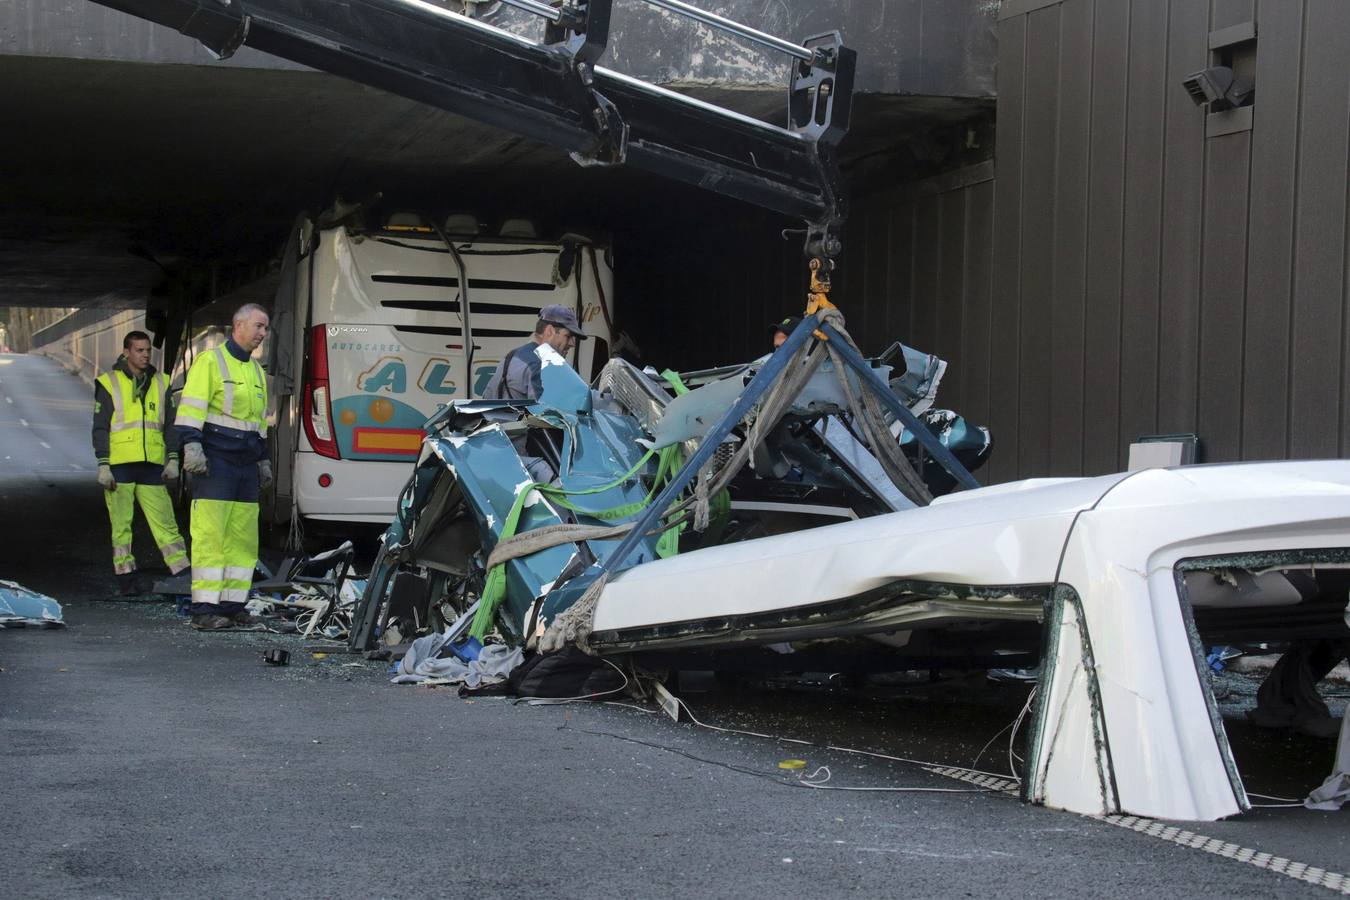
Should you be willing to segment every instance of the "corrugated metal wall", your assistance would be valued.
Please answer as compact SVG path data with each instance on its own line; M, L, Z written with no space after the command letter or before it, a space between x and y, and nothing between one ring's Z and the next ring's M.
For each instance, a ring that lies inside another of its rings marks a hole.
M1005 2L1000 34L994 313L997 334L1017 337L1007 347L1015 377L995 383L991 424L997 434L1017 434L1015 445L1004 442L992 472L997 476L1106 472L1124 465L1127 444L1140 433L1199 432L1209 461L1339 455L1350 451L1345 317L1347 140L1350 129L1350 3L1340 0L1078 0ZM1238 113L1210 117L1188 99L1181 80L1210 64L1210 33L1249 22L1256 23L1256 102L1247 129Z
M835 295L864 351L877 353L896 337L952 362L938 402L992 428L996 446L982 482L1047 475L1101 474L1125 468L1129 443L1143 434L1199 433L1206 461L1350 455L1350 317L1347 313L1350 128L1350 0L1181 0L1005 0L1000 30L996 161L899 187L853 186L853 206ZM744 238L731 253L723 236L708 234L705 248L691 249L686 283L676 288L669 269L643 273L642 283L693 297L714 295L716 309L734 311L733 328L705 334L666 306L649 328L675 326L688 336L688 357L710 363L743 358L760 347L762 323L796 310L801 269L795 246ZM1190 101L1181 80L1210 64L1211 33L1255 22L1255 107L1210 115ZM767 218L753 223L754 235L771 226Z
M1350 453L1347 281L1347 161L1350 145L1350 1L1331 0L1005 0L1000 30L996 189L982 183L857 211L846 264L854 285L861 267L870 302L879 283L893 300L884 312L863 309L868 322L902 323L907 342L947 355L954 365L941 402L992 428L997 444L984 481L1039 475L1100 474L1125 467L1129 442L1143 434L1196 431L1209 461L1340 456ZM1210 33L1250 22L1256 23L1256 103L1251 111L1209 115L1191 103L1182 78L1210 64Z
M988 162L884 192L870 193L856 191L834 298L844 311L850 332L865 353L879 353L895 339L922 350L938 353L949 362L948 374L940 389L938 405L959 410L976 424L990 420L990 384L1006 374L991 332L991 255L994 221L994 166Z
M685 370L744 362L771 350L769 324L801 312L805 304L805 267L799 234L784 240L779 236L784 227L799 227L796 222L702 192L665 191L644 196L647 214L629 216L614 235L616 314L623 328L641 345L643 362L661 368L672 366Z

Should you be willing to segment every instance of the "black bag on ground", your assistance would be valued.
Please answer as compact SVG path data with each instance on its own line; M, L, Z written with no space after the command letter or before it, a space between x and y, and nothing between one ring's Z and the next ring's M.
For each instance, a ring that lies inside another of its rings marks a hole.
M508 683L513 693L522 697L559 698L583 697L615 692L624 685L625 680L621 672L612 664L586 654L574 646L569 646L560 651L547 654L534 654L528 658L509 675Z

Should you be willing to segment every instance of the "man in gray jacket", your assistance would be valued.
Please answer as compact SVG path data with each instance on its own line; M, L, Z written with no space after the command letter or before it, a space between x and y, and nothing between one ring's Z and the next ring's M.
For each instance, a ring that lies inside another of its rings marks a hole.
M507 354L484 389L484 398L500 400L536 400L542 393L541 372L544 356L554 354L564 359L578 341L586 338L574 311L568 307L554 304L542 308L531 340Z

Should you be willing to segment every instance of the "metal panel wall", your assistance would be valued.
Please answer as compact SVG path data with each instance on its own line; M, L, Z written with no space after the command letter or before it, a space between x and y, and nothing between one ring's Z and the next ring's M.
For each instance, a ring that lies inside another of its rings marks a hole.
M1347 313L1348 205L1350 142L1350 1L1339 0L1005 0L1000 29L996 160L916 183L886 188L857 184L835 296L863 350L875 353L896 337L952 362L939 402L992 429L996 448L980 480L1107 473L1125 468L1129 443L1144 433L1197 432L1207 461L1350 455L1350 317ZM692 258L710 265L719 294L775 298L748 306L738 299L735 339L702 334L688 349L711 362L744 357L762 346L764 322L796 310L802 267L794 246L742 241L731 255L712 237ZM1181 79L1210 64L1210 33L1255 21L1257 102L1251 110L1211 114L1191 103ZM660 322L668 327L682 316L663 307ZM670 274L649 273L669 291Z
M967 413L972 421L985 425L990 414L990 373L1005 381L1015 375L1001 348L991 348L991 258L995 169L990 161L925 180L879 190L855 186L842 256L831 296L845 314L848 329L865 354L878 354L896 339L930 352L939 347L951 366L940 395L942 405ZM645 198L654 215L631 218L615 236L617 308L620 321L643 349L643 362L689 368L744 362L771 350L769 324L802 313L806 300L806 261L801 252L801 235L796 222L716 197L691 204L673 193Z
M848 246L850 270L865 255L907 323L906 341L949 357L955 366L941 402L992 428L997 444L984 480L1110 472L1125 467L1129 443L1141 434L1197 431L1208 461L1339 456L1350 454L1350 318L1347 314L1347 160L1350 150L1350 2L1335 0L1005 0L1000 29L996 182L891 203L888 262L867 255L884 251L873 224L886 215L885 207L867 206ZM1254 109L1207 115L1185 93L1182 78L1211 64L1210 33L1247 22L1256 23Z
M1018 346L995 338L1007 332L1004 323L994 320L993 241L996 225L994 206L994 163L987 162L886 191L856 192L834 297L845 313L850 331L865 353L878 353L897 338L917 348L942 355L951 364L939 394L939 406L961 410L972 422L997 426L998 394L1011 384L1016 391Z

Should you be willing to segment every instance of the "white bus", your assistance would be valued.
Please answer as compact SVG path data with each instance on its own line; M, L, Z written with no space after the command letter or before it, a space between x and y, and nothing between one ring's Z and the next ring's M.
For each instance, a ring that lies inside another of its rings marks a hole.
M472 216L456 215L434 223L414 213L392 213L374 227L319 227L311 222L297 223L298 239L287 243L295 264L274 306L293 294L291 310L274 309L269 370L277 381L276 420L270 443L277 483L267 514L276 525L292 520L381 523L391 521L397 498L412 471L423 438L422 424L446 401L480 396L501 358L530 338L541 307L558 303L574 308L590 339L578 343L571 361L586 380L605 363L614 340L612 249L574 235L545 240L524 220L509 220L488 237Z

